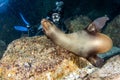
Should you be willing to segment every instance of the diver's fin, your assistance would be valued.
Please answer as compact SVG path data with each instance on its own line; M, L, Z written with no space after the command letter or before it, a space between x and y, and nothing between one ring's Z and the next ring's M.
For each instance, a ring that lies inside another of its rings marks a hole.
M25 32L29 31L27 30L29 29L23 26L14 26L14 29L20 31Z
M106 16L102 17L96 19L86 28L84 29L87 30L89 32L94 33L100 31L105 25L105 23L110 19Z
M26 20L22 14L23 13L19 13L19 14L23 21L26 25L30 25L28 21Z

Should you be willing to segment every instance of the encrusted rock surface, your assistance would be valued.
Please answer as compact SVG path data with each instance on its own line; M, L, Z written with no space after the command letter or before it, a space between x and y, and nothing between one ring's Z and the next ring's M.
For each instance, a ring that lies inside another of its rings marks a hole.
M89 75L85 80L120 80L120 55L116 55L118 56L115 56L107 61L105 65L100 69Z
M90 20L91 19L86 16L80 15L81 16L77 16L69 18L65 21L65 25L66 25L70 32L75 32L79 30L81 30L88 26L92 21Z
M66 50L55 45L48 39L45 36L41 37L35 36L37 37L27 37L15 40L10 44L4 54L4 55L0 61L0 79L5 80L75 80L84 78L86 75L94 71L97 68L95 68L86 60L77 56Z

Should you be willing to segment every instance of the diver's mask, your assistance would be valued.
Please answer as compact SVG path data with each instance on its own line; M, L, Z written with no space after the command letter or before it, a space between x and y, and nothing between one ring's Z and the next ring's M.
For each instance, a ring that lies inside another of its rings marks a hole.
M60 14L58 13L54 13L53 12L52 17L53 22L59 22L60 18Z

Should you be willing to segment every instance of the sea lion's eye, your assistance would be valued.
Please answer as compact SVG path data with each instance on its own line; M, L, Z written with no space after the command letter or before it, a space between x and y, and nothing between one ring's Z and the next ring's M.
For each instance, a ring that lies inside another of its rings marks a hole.
M54 25L54 23L50 21L50 25Z

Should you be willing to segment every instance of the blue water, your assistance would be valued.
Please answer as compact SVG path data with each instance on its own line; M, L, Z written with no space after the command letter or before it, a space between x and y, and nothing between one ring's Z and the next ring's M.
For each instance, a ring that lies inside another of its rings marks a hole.
M6 11L8 6L8 2L10 1L6 0L0 0L0 13L2 13Z
M59 0L0 0L0 40L2 40L6 42L6 43L10 43L13 40L17 38L20 38L22 33L28 31L27 27L29 26L34 28L33 31L35 34L37 30L36 29L40 30L41 33L43 31L41 31L42 29L40 23L40 22L42 18L46 18L49 14L50 13L51 15L51 12L50 11L54 9L56 7L55 4L56 1L61 1ZM62 22L68 18L73 17L71 16L82 15L88 16L91 20L93 20L101 16L107 15L110 19L111 21L115 17L120 14L120 0L74 0L74 2L69 0L62 0L64 3L63 8L63 12L61 12Z

